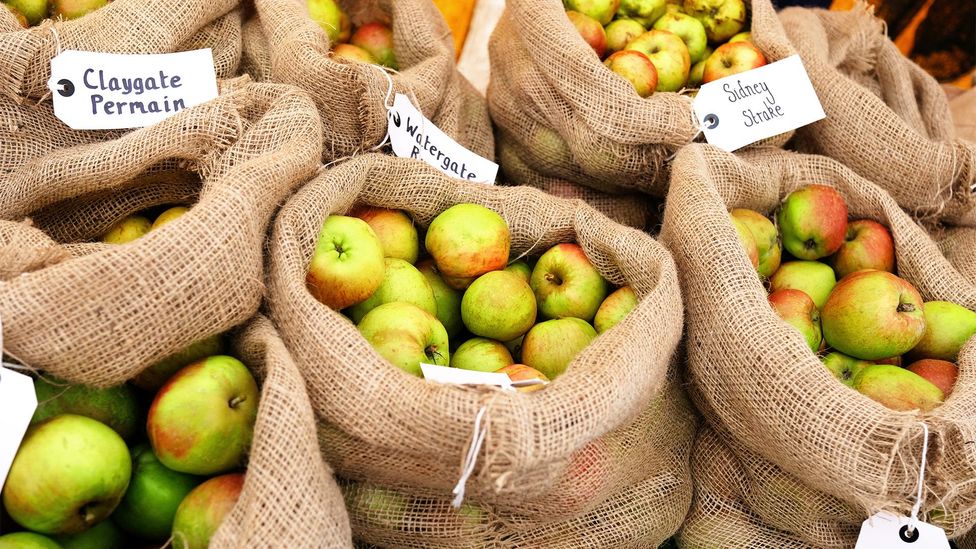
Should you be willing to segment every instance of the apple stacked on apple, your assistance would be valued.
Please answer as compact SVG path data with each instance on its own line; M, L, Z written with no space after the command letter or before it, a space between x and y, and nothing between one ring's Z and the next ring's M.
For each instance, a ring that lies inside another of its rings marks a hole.
M637 304L636 294L626 286L613 291L577 243L564 243L553 246L531 264L523 257L510 258L510 236L507 222L497 213L481 205L461 203L444 210L430 222L422 241L419 230L406 212L360 205L345 215L330 215L322 225L305 280L312 296L335 311L342 311L382 357L412 375L422 375L421 363L471 370L506 373L514 382L535 379L548 381L562 374L575 356L597 336L622 320ZM528 384L519 390L538 390L541 386Z
M361 25L353 31L351 20L336 0L307 0L306 4L310 18L317 23L327 35L332 48L332 55L350 61L380 65L397 71L398 65L394 50L393 31L389 26L379 22L372 22Z
M822 355L822 362L842 383L895 410L932 410L951 393L958 371L955 361L962 346L976 334L976 312L947 301L924 302L915 287L895 274L895 244L889 229L872 219L849 220L847 202L834 188L821 185L808 185L789 194L777 210L775 223L758 212L737 208L730 212L740 245L759 275L769 284L769 305L782 319L800 333L811 350Z
M710 81L765 65L766 57L752 42L751 32L744 31L748 14L743 0L686 0L675 2L664 0L563 0L568 18L584 40L609 69L631 83L640 97L648 97L656 91L675 92L685 88L694 88Z
M77 19L91 12L108 4L112 0L3 0L3 6L13 14L24 28L38 25L46 19L63 20Z
M154 220L150 221L152 210L147 211L125 217L110 228L101 238L102 242L113 244L122 244L133 241L163 226L188 212L189 208L182 206L173 206L167 208L157 215Z

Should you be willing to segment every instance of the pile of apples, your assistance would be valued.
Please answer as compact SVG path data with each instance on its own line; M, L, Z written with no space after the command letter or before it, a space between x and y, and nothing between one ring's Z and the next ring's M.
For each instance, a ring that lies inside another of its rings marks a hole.
M398 67L394 49L392 28L378 22L367 23L359 27L353 33L350 19L335 0L307 0L308 15L326 32L332 46L333 56L353 61L381 65L397 71Z
M125 217L110 228L101 238L103 242L111 244L122 244L133 241L185 214L190 209L183 206L173 206L166 209L150 221L150 211L143 212Z
M694 88L704 83L765 65L767 61L763 53L751 43L751 33L743 31L747 16L744 0L563 0L569 20L610 70L630 81L640 97L648 97L656 91L675 92L685 88Z
M869 219L848 221L848 208L843 198L834 188L812 184L790 193L778 208L776 224L756 211L736 208L730 214L741 244L761 277L768 280L770 305L782 319L801 333L812 351L819 354L823 363L841 382L892 409L928 411L941 404L952 391L958 372L956 361L961 347L976 333L976 312L947 301L924 302L911 283L895 275L895 250L892 235L884 225ZM782 261L783 249L792 257Z
M171 538L175 549L203 549L236 502L243 486L243 467L252 437L259 399L257 384L246 366L231 356L215 354L222 350L219 336L201 341L147 369L129 384L105 389L70 384L42 376L34 382L39 405L13 462L1 495L5 512L25 530L0 536L0 547L48 548L69 547L95 547L109 549L158 545Z
M510 258L510 233L504 218L481 205L462 203L446 209L431 222L422 241L429 257L421 258L421 239L414 221L403 211L366 206L355 207L348 216L330 215L322 227L307 274L307 288L317 300L337 311L342 311L381 356L410 374L421 376L421 363L488 372L503 372L516 382L533 379L548 381L562 374L576 355L600 334L619 322L637 304L636 294L627 286L614 291L576 243L558 243L540 256L534 266L522 258ZM524 390L539 390L542 384L520 387Z
M77 19L108 4L112 0L49 0L2 0L3 5L13 14L24 28L38 25L47 18L66 20Z

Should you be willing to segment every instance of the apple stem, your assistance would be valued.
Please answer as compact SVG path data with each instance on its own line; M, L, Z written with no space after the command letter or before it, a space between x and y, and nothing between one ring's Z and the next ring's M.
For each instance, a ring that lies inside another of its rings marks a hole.
M545 278L548 282L553 283L557 285L561 285L562 281L558 276L553 273L546 273Z
M232 409L236 409L239 405L247 400L246 396L241 395L235 397L229 401L229 405Z

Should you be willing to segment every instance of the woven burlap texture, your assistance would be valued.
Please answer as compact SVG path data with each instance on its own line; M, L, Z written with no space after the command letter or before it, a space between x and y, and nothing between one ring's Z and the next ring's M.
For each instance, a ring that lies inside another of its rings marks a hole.
M797 146L803 151L826 155L836 159L892 194L899 204L916 216L970 225L976 224L976 143L955 138L955 129L945 93L936 80L904 56L885 34L882 21L874 17L866 4L860 4L853 10L844 12L795 8L783 10L780 16L790 40L801 57L826 114L825 119L797 130Z
M262 298L263 243L272 214L286 195L316 172L321 144L320 122L309 97L298 89L282 85L252 84L180 113L156 125L130 133L119 139L52 152L5 175L0 200L1 231L35 232L20 221L34 215L46 234L76 258L56 257L57 263L37 270L51 260L23 264L27 272L0 283L0 314L3 320L5 350L28 365L73 381L108 387L132 377L143 368L197 340L226 330L252 317ZM187 214L133 242L116 246L89 243L120 218L149 206L197 201ZM39 242L39 253L51 254L50 243ZM17 247L17 238L4 236L0 241Z
M414 487L449 490L457 480L479 408L486 406L487 435L467 492L471 497L518 502L545 495L563 474L573 453L599 437L634 420L660 390L681 331L681 307L673 261L660 244L639 231L617 225L580 201L557 199L531 188L505 188L457 182L418 161L369 154L331 169L292 197L276 220L269 251L269 311L305 376L319 419L339 429L351 442L350 453L381 452L411 458L389 472L388 481ZM429 383L398 370L380 357L346 318L315 300L305 288L306 271L321 225L329 214L342 214L356 202L407 210L423 228L440 212L456 203L478 203L494 209L508 221L512 237L512 255L541 253L556 243L577 241L604 276L614 284L631 284L641 303L623 322L591 343L553 384L536 394L478 391ZM341 467L355 457L330 456L339 475L360 478L358 472Z
M765 288L740 247L727 212L732 207L750 208L770 215L788 192L811 182L833 186L845 197L852 218L872 218L888 226L895 237L898 274L913 284L926 300L949 300L976 309L976 285L950 265L930 236L905 213L886 192L831 159L767 149L732 155L706 145L693 145L681 151L675 161L661 238L675 255L685 296L691 393L711 424L725 428L735 440L808 485L858 507L867 516L883 508L907 514L914 503L922 441L921 420L929 424L931 453L926 471L924 513L943 504L953 516L948 532L966 532L976 521L976 488L971 481L976 475L976 449L968 443L976 434L976 341L961 353L959 382L944 404L929 413L895 412L838 383L803 342L802 337L779 319L768 305Z
M439 128L470 150L486 158L494 158L494 142L485 100L456 69L451 34L437 8L428 0L388 0L340 1L355 26L377 20L389 24L393 30L395 52L400 70L387 74L378 66L333 58L326 33L309 17L305 2L300 0L254 0L262 32L248 26L248 39L245 43L245 65L254 77L296 85L308 91L318 107L325 130L323 157L326 161L368 152L381 143L387 132L387 105L392 105L392 95L388 96L392 79L393 92L406 94L418 109Z

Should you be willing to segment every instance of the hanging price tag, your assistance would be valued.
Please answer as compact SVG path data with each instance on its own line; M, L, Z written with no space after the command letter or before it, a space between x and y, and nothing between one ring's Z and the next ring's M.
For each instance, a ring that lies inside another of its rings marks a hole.
M863 522L855 549L949 549L950 545L944 531L936 526L923 522L917 521L913 532L909 532L909 518L886 512L879 512Z
M0 366L0 488L2 488L15 456L32 417L37 406L36 396L32 379L28 376Z

